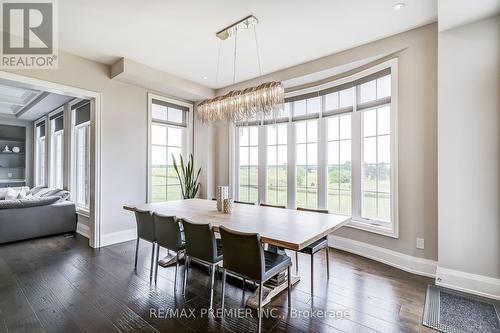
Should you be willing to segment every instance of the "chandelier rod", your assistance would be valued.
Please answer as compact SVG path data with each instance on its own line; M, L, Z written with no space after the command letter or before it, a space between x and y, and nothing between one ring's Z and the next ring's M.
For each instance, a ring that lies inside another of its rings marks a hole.
M260 54L260 50L258 42L256 27L256 25L253 25L254 36L256 48L258 64L259 72L259 76L262 76L261 59Z
M233 85L235 84L236 72L236 68L237 50L237 45L238 29L235 29L235 35L234 50L233 67Z
M217 60L216 74L215 79L215 89L217 89L218 81L219 77L220 65L221 52L222 44L222 40L220 40L219 44Z

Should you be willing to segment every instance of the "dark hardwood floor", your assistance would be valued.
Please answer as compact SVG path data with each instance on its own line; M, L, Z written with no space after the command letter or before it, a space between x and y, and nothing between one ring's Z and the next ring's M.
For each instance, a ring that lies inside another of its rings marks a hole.
M141 243L138 272L134 272L133 266L135 242L127 242L95 250L88 247L88 240L79 235L58 236L0 245L0 332L240 332L255 331L257 326L256 311L250 311L250 315L239 318L230 314L223 319L206 315L209 302L209 278L204 267L194 267L190 272L186 297L182 296L183 265L180 270L177 294L173 291L174 267L159 269L157 286L149 284L150 243ZM315 296L310 295L310 257L299 254L301 280L292 290L293 313L288 313L286 291L265 308L271 314L263 321L263 332L432 332L421 325L426 286L433 283L432 279L416 276L377 262L344 252L331 250L330 255L330 280L326 279L325 255L321 252L315 256ZM226 291L226 308L245 311L245 300L253 293L249 284L244 292L241 288L241 280L229 280ZM221 278L216 280L215 309L220 307ZM322 316L310 310L332 311ZM333 313L348 315L344 318L334 318ZM167 309L177 309L177 316L172 318L174 314Z

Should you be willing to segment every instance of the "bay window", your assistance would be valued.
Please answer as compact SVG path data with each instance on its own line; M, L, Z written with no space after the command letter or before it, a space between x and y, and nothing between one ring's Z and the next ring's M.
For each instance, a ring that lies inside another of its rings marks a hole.
M150 162L149 173L149 202L158 202L183 199L180 182L173 165L174 157L180 169L180 158L182 155L185 161L188 159L188 135L189 111L193 108L189 104L157 96L150 95L150 135L149 158Z
M276 117L266 116L248 123L236 124L235 194L236 200L283 205L293 209L297 207L327 209L332 213L351 216L350 226L394 237L398 236L397 181L397 102L397 60L393 59L348 77L318 86L286 94L285 103L277 112Z

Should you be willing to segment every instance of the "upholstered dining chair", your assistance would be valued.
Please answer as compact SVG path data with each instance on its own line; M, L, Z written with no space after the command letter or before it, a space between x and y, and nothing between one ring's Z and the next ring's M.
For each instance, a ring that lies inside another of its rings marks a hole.
M312 296L314 291L313 287L314 269L314 254L318 252L323 249L327 250L326 251L326 257L327 277L328 280L329 276L329 250L328 241L327 237L323 237L301 250L299 252L311 255L311 294ZM306 211L320 213L328 214L330 211L323 209L314 209L302 208L298 207L297 210L300 211ZM296 272L298 272L298 254L296 251Z
M290 273L291 259L286 255L265 251L262 246L259 233L244 233L231 230L222 226L219 229L221 235L222 245L224 252L221 309L224 314L224 301L225 293L226 273L228 272L259 284L259 296L258 313L259 317L258 326L258 332L261 332L262 322L262 308L263 286L265 282L286 269L287 271L288 293L288 307L291 308L291 277Z
M210 267L211 282L210 289L210 305L209 309L213 309L213 303L214 285L216 266L222 261L223 257L221 241L215 237L215 233L211 224L201 224L182 219L182 223L184 228L185 242L185 248L186 252L185 259L185 268L183 292L184 295L185 293L190 261L192 260L197 261Z
M156 241L155 231L153 217L151 212L143 210L136 208L134 211L136 219L137 229L137 235L135 257L134 269L137 270L138 255L139 249L139 243L140 239L153 243L152 244L151 265L150 270L150 282L152 282L154 265L154 257L155 253Z
M251 205L255 205L255 203L253 202L246 202L242 201L234 200L234 203L242 204Z
M177 280L179 265L179 256L185 249L185 244L182 238L183 237L179 222L174 216L167 216L156 213L153 213L153 216L155 231L157 245L156 258L156 268L154 281L157 282L157 278L159 265L159 253L160 247L176 252L176 260L174 284L174 294L177 289Z

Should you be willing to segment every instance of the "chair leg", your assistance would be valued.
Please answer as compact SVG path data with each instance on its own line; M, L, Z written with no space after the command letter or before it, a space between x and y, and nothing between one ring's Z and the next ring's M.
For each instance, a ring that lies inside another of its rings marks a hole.
M177 287L177 278L179 266L179 252L177 252L176 257L177 260L176 261L175 273L174 282L174 294L176 293Z
M329 264L329 249L330 248L326 247L326 253L327 269L327 278L328 280L330 275Z
M185 262L184 275L183 292L184 297L185 295L186 286L187 282L187 279L189 267L189 258L187 254L185 254Z
M260 281L259 286L259 295L258 314L258 332L260 333L262 328L262 306L263 288L263 283L264 282Z
M298 251L295 251L295 271L298 276Z
M291 306L291 268L289 265L287 269L288 281L288 307L290 310Z
M314 277L314 256L315 255L311 254L311 296L313 295L314 291L313 285Z
M242 280L242 286L243 290L245 290L246 284L246 280L244 277Z
M134 269L137 270L138 255L139 247L139 238L137 238L136 245L135 254L135 258Z
M159 253L160 247L158 244L156 254L156 262L155 260L156 265L155 276L154 280L155 284L157 283L157 279L159 263L158 264L159 260Z
M215 265L211 266L211 277L210 294L210 305L209 310L211 311L213 308L213 303L214 287L215 269Z
M222 284L221 299L221 303L222 317L224 317L224 311L225 293L226 275L226 271L227 270L223 269L222 278Z
M151 259L150 276L150 283L152 282L153 276L154 265L155 249L155 243L152 243L152 250Z

